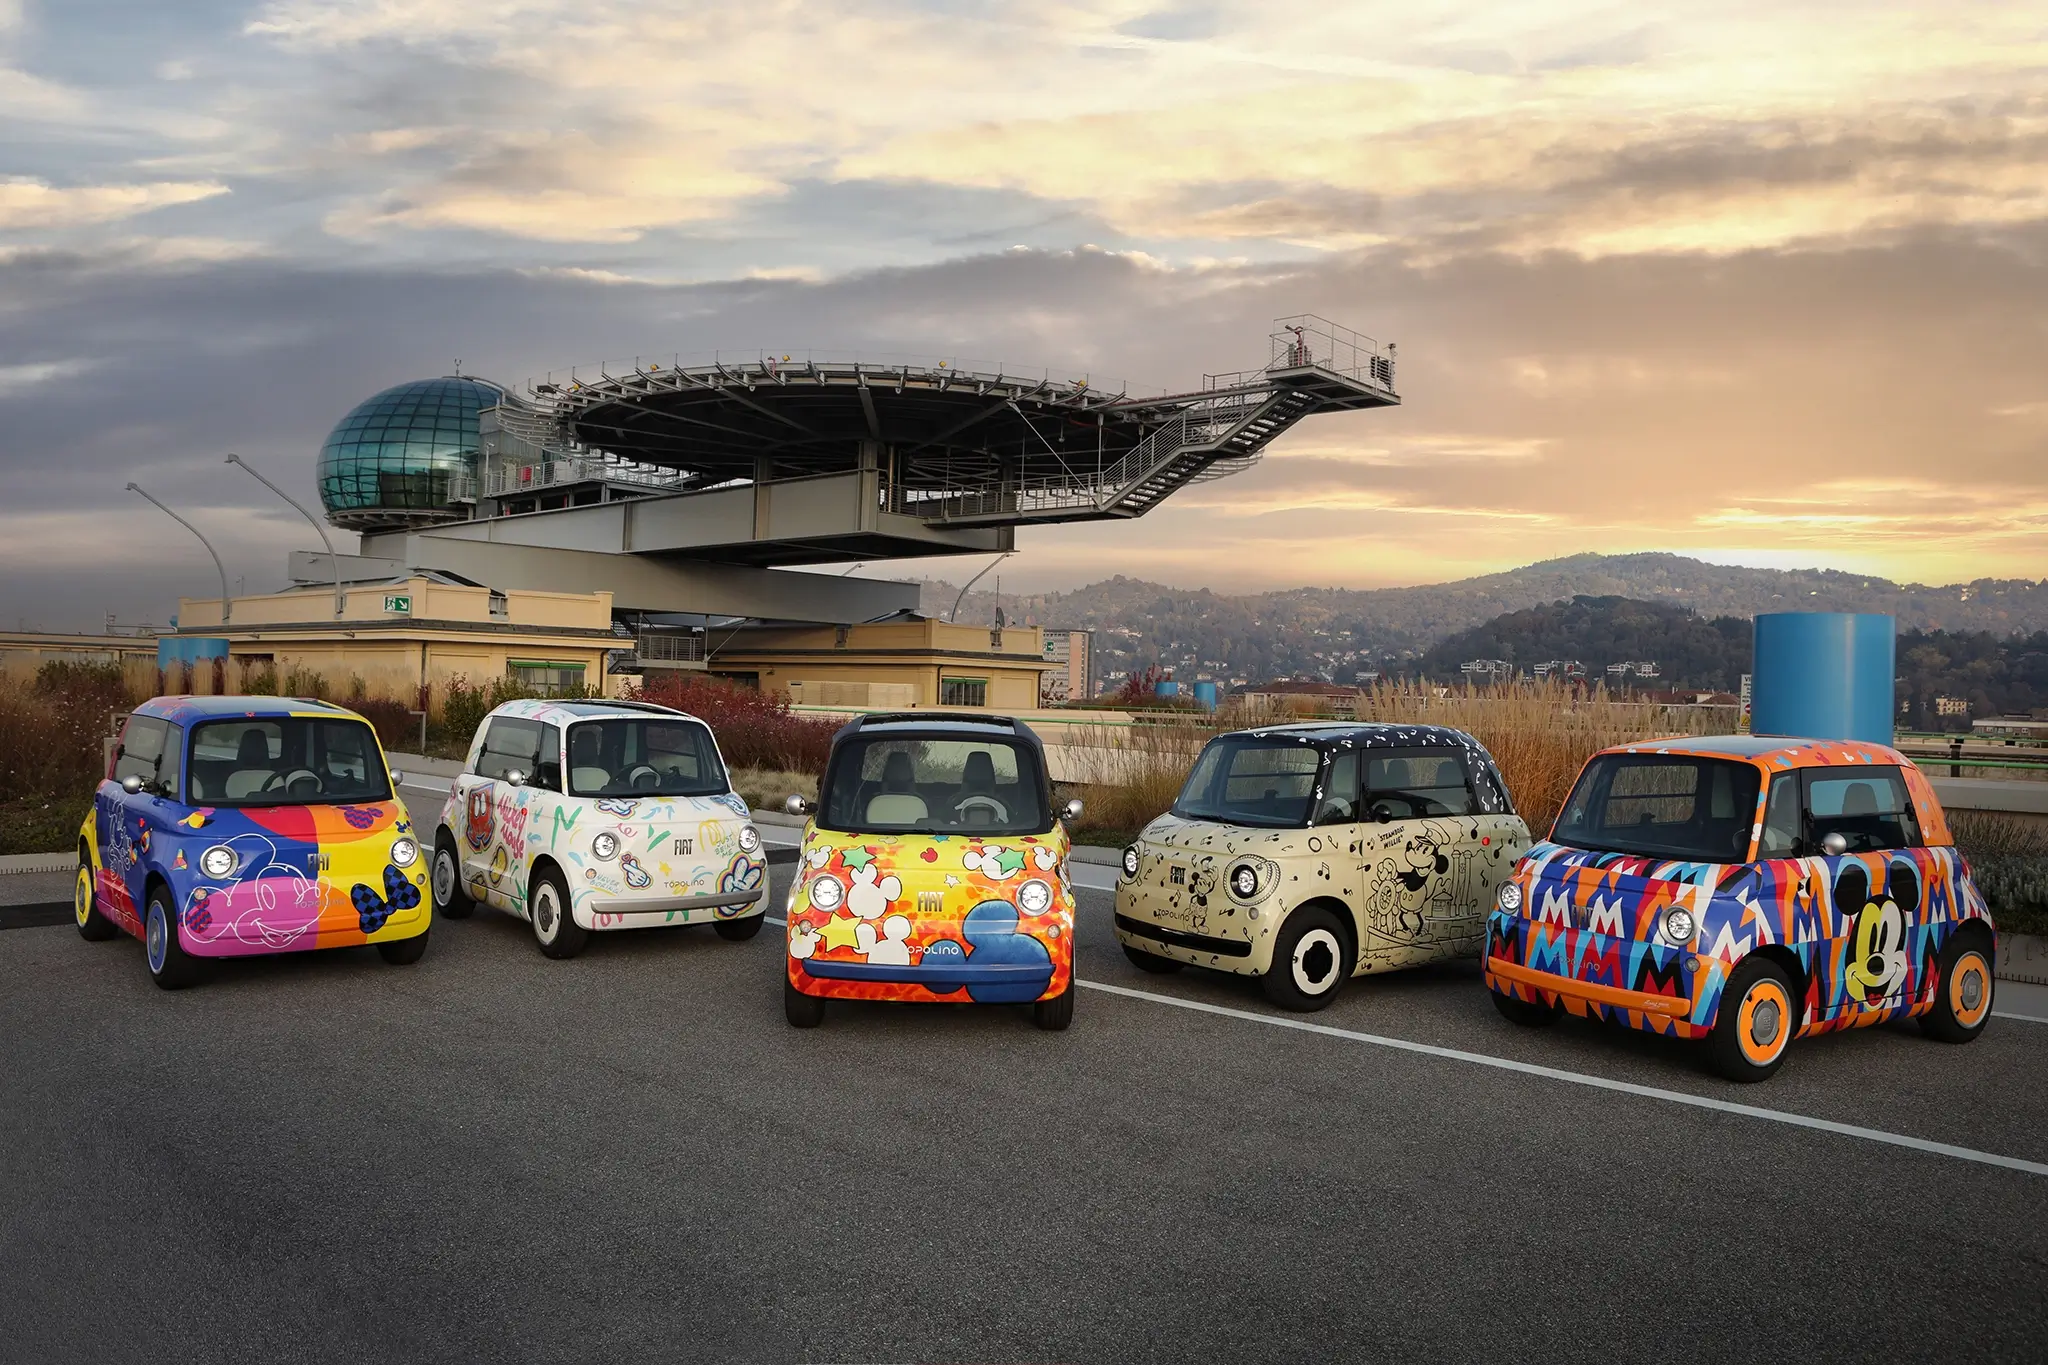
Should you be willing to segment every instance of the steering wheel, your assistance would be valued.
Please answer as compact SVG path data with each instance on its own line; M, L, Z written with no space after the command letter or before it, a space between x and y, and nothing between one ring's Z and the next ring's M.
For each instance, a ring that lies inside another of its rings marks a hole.
M661 781L659 772L651 766L643 764L636 766L629 771L627 778L629 784L633 790L644 792L658 791Z
M954 812L957 819L964 822L971 811L983 813L988 819L997 822L1006 822L1009 818L1006 806L994 796L977 793L965 796L955 805Z
M1420 804L1415 798L1398 794L1387 794L1374 799L1369 812L1375 820L1383 823L1390 822L1396 818L1418 818L1422 813ZM1406 814L1398 816L1388 807L1388 802L1400 802L1406 809Z
M313 770L301 768L287 773L273 773L262 789L265 793L281 788L293 795L317 794L325 789L318 775Z

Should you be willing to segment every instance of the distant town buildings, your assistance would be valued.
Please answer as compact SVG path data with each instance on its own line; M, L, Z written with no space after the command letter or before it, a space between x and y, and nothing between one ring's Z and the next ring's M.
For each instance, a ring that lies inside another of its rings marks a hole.
M1043 630L1043 659L1050 667L1040 675L1040 705L1047 706L1091 699L1095 696L1093 630Z

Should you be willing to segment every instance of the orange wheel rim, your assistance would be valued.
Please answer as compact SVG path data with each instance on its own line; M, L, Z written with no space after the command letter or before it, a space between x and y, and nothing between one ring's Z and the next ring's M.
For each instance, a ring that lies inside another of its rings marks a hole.
M1790 999L1783 986L1776 981L1764 980L1756 983L1746 992L1738 1007L1738 1040L1745 1059L1755 1065L1767 1065L1775 1061L1783 1051L1792 1033Z
M1990 1011L1992 1000L1992 974L1988 962L1980 952L1971 949L1960 956L1951 972L1948 988L1950 1010L1956 1021L1965 1027L1974 1027L1983 1021Z

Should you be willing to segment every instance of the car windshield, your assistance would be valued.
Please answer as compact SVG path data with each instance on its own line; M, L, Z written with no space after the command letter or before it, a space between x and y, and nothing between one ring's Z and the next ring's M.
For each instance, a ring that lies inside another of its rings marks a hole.
M1323 754L1313 743L1226 735L1210 742L1199 756L1171 811L1182 818L1265 827L1304 827L1308 822L1310 804Z
M1755 817L1761 776L1753 765L1735 760L1677 755L1609 754L1596 757L1583 772L1559 816L1551 836L1552 841L1593 851L1633 854L1672 860L1720 863L1745 861Z
M359 720L321 717L270 717L213 720L199 723L192 730L187 780L190 803L229 807L357 803L392 799L385 763L373 729Z
M644 795L706 796L727 793L730 784L709 728L699 721L680 717L615 717L577 722L568 728L568 790L571 795L589 797Z
M818 816L820 827L845 832L1011 835L1042 833L1051 828L1051 816L1035 748L1003 739L877 736L852 739L840 745L831 760Z

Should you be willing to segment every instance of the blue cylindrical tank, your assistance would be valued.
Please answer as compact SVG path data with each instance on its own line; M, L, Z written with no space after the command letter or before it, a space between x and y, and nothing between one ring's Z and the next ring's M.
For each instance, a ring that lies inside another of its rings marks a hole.
M1780 613L1755 617L1751 731L1755 734L1869 742L1891 744L1894 732L1895 622L1890 614Z
M1192 687L1194 701L1206 710L1214 710L1218 703L1218 685L1212 680L1197 680Z
M1177 681L1169 679L1159 681L1156 685L1156 695L1162 698L1172 698L1177 696L1179 692L1179 685Z

